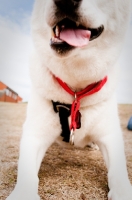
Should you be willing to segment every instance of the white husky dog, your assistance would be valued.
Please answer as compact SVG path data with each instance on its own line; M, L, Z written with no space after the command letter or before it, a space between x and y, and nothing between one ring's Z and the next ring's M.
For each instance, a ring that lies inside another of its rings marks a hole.
M132 200L132 188L128 176L125 156L123 139L119 121L115 93L117 78L117 62L121 49L129 19L130 7L130 0L96 0L92 1L88 0L36 0L33 13L32 24L32 30L35 47L35 52L33 56L30 70L32 82L32 88L31 97L29 101L26 121L23 128L23 133L21 141L17 183L15 188L7 200L36 200L40 199L38 192L38 172L43 158L47 150L53 142L57 141L64 146L74 145L80 147L84 147L90 142L95 142L99 147L103 155L108 171L108 183L109 187L108 200Z

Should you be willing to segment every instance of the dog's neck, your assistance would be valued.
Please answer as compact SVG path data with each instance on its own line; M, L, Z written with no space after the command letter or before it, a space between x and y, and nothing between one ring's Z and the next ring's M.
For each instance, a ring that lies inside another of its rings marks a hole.
M97 82L93 83L89 85L83 89L79 91L73 91L69 85L64 82L59 78L54 76L57 81L62 88L68 93L74 97L75 97L75 99L79 100L79 101L86 96L88 96L93 94L99 91L100 89L101 91L101 89L107 81L108 77L107 76L103 77L105 78Z

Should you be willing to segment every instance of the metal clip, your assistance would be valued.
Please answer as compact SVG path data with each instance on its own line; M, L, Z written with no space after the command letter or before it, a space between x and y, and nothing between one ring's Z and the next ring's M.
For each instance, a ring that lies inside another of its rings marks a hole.
M74 100L77 101L77 96L76 91L74 95Z
M71 129L70 136L70 144L73 145L74 145L74 131L75 130Z

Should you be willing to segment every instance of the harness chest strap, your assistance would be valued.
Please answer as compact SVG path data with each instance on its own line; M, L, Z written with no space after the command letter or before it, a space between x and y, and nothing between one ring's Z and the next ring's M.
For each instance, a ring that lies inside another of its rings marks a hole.
M68 93L74 97L73 104L72 102L71 109L71 122L70 124L71 136L70 140L74 140L73 139L73 133L76 129L80 128L81 124L80 122L81 114L79 111L80 107L80 100L85 97L93 94L99 91L104 85L107 81L107 77L108 76L104 77L105 78L99 81L100 82L93 83L89 85L85 88L82 90L78 92L76 92L70 89L67 84L60 79L61 78L55 77L55 78L61 87ZM73 143L72 141L70 142Z

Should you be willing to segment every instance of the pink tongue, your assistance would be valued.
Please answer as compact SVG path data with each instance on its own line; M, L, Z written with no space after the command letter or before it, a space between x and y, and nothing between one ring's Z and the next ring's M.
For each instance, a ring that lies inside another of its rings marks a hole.
M65 29L61 31L60 34L60 39L64 41L70 45L73 46L78 47L82 47L88 45L88 43L90 39L91 32L87 30L77 29Z

